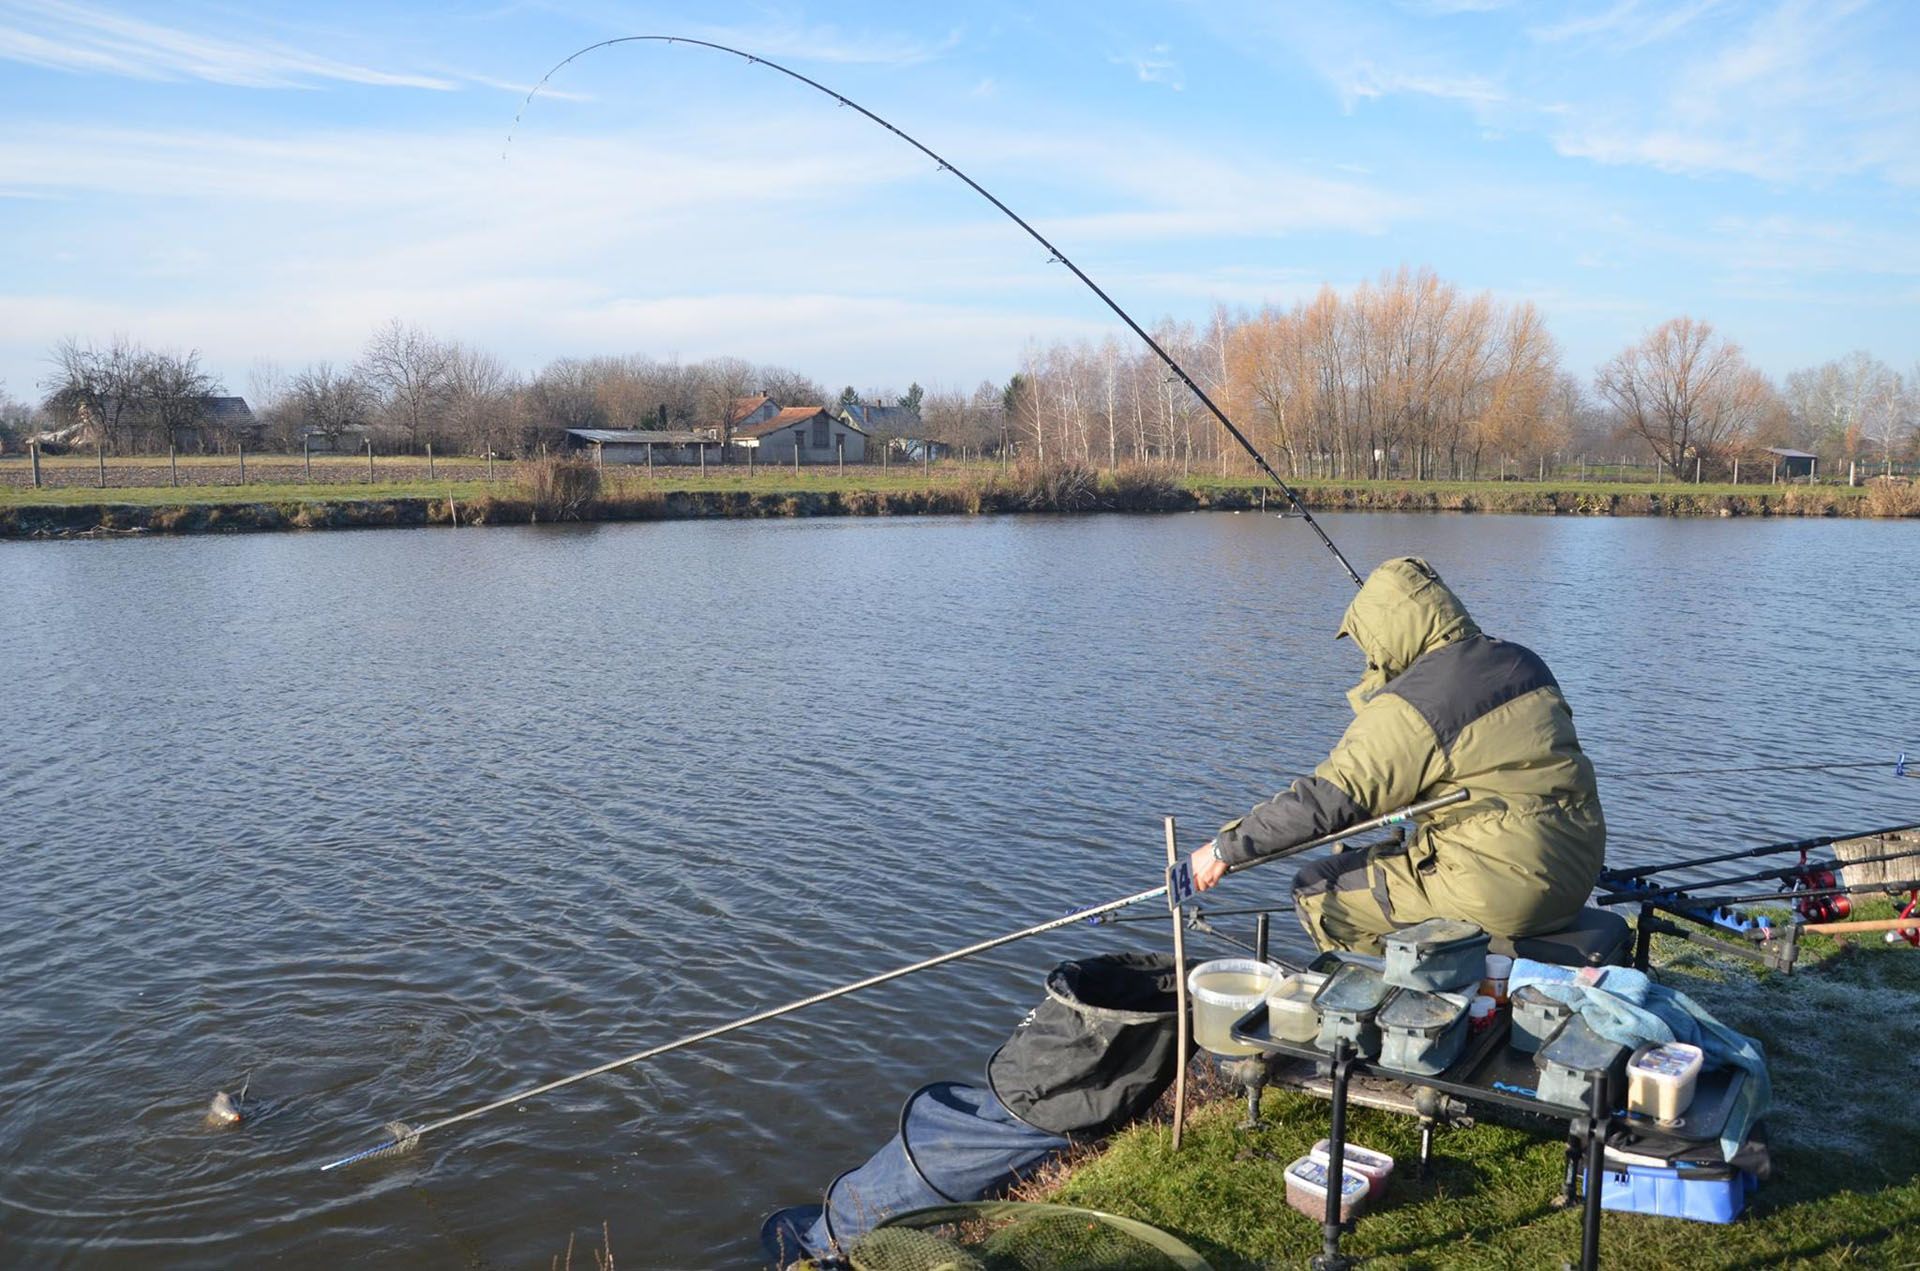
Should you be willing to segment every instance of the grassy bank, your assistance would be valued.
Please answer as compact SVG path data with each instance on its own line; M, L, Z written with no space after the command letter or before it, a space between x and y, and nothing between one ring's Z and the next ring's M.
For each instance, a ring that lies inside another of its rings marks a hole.
M113 486L0 484L0 536L53 536L87 533L191 532L341 527L751 517L1127 511L1281 510L1283 498L1274 488L1246 477L1185 477L1156 467L1100 471L1075 466L1004 470L992 465L935 464L929 469L909 467L709 469L605 470L587 496L555 505L539 488L537 467L500 464L496 479L487 480L483 465L441 465L429 481L419 460L393 461L374 483L355 479L344 460L315 467L324 480L309 482L266 460L249 460L249 473L277 478L240 484L200 483ZM1550 515L1806 516L1920 516L1920 486L1876 484L1870 487L1650 484L1586 482L1345 482L1305 478L1296 488L1314 510L1450 511ZM130 465L124 476L149 471Z
M1762 1040L1769 1056L1777 1106L1770 1119L1776 1173L1752 1199L1747 1215L1728 1227L1610 1212L1603 1217L1603 1263L1607 1266L1733 1268L1801 1264L1856 1267L1920 1266L1920 1156L1905 1109L1920 1039L1920 951L1886 948L1874 933L1851 947L1809 940L1811 957L1790 977L1721 962L1677 941L1655 945L1662 981L1689 993L1728 1024ZM1319 1226L1286 1205L1283 1171L1327 1131L1327 1104L1300 1094L1268 1094L1258 1129L1239 1131L1244 1104L1228 1097L1200 1107L1176 1156L1165 1124L1140 1125L1114 1139L1103 1152L1057 1172L1024 1195L1121 1213L1160 1225L1187 1240L1221 1270L1302 1264L1319 1249ZM1385 1207L1361 1219L1342 1247L1380 1269L1553 1267L1578 1258L1580 1211L1557 1209L1564 1143L1544 1121L1537 1132L1490 1124L1444 1130L1436 1136L1434 1167L1423 1182L1411 1177L1419 1146L1416 1121L1356 1107L1349 1115L1352 1139L1403 1161ZM1893 915L1882 901L1872 916Z

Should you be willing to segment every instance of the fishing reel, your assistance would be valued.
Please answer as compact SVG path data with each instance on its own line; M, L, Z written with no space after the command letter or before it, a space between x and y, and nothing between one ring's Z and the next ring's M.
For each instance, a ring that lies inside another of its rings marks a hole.
M1790 890L1825 891L1833 894L1804 896L1794 903L1795 910L1805 921L1817 923L1844 920L1852 914L1852 902L1848 896L1834 891L1841 885L1832 870L1824 867L1801 868L1793 875Z

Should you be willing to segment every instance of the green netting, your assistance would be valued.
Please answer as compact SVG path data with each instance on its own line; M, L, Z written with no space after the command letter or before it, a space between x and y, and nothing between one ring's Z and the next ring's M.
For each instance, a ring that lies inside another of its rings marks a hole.
M1207 1262L1179 1239L1139 1221L1097 1211L1058 1205L992 1201L936 1207L898 1215L854 1243L846 1257L853 1271L1210 1271Z

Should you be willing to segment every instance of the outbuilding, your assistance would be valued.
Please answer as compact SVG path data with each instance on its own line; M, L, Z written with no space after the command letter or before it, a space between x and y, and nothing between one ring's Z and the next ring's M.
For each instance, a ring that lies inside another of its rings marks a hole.
M1817 475L1817 455L1797 449L1777 447L1767 447L1766 452L1775 457L1775 467L1776 473L1790 480L1796 478L1811 478Z
M679 430L638 430L568 429L565 433L565 449L570 452L589 451L602 464L635 464L688 465L719 461L719 441L703 433Z

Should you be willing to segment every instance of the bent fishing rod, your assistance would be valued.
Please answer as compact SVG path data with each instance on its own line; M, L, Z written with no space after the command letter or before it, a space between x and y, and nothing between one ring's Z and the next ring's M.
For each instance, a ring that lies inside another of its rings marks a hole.
M1363 580L1296 493L1252 442L1198 384L1183 366L1102 288L1036 228L961 169L892 122L816 80L769 59L724 44L674 35L645 34L610 38L579 49L550 68L528 93L514 119L515 130L535 97L553 76L573 61L598 49L629 43L650 42L691 45L735 56L752 65L763 65L813 89L867 118L933 160L940 171L952 174L1016 224L1047 251L1049 260L1063 265L1133 331L1207 409L1279 490L1358 587Z
M411 1151L425 1135L630 1065L922 971L1100 916L1168 894L1168 884L1162 885L880 973L774 1007L550 1081L418 1127L401 1122L387 1123L388 1140L320 1166L322 1173L374 1158ZM1375 830L1400 824L1470 797L1464 789L1445 796L1413 804L1311 841L1236 866L1234 872L1326 846Z

